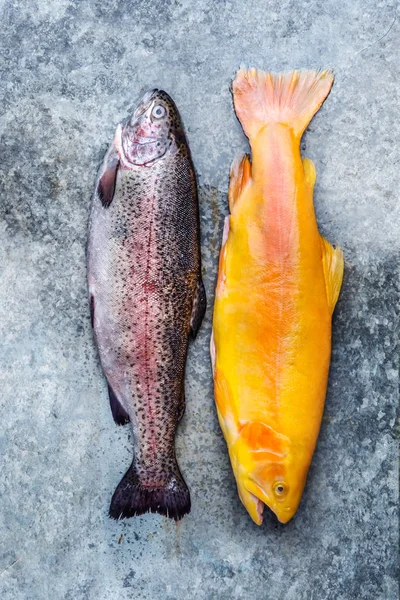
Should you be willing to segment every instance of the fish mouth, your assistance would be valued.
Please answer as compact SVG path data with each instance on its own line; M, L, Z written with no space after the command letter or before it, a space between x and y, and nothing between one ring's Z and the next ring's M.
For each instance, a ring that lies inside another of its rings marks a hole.
M260 522L261 525L263 521L263 516L265 505L260 499L255 496L250 492L256 502L256 511L259 522Z
M238 490L241 501L244 506L248 512L253 521L258 525L262 525L263 519L263 514L265 505L263 501L254 493L249 488L247 484L238 480Z
M276 502L271 502L270 498L265 493L258 485L251 481L245 483L246 492L251 500L251 506L247 503L244 504L253 520L259 525L261 525L263 521L263 515L265 506L274 513L279 522L284 524L291 520L294 512L289 508L278 509Z
M151 137L142 137L134 136L136 137L129 138L132 145L149 145L157 142L157 138Z

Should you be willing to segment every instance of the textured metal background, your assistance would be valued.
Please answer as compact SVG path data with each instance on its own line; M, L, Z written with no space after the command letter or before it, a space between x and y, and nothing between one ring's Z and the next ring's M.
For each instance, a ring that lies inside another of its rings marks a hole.
M395 421L398 398L399 242L399 50L395 2L318 0L240 1L5 0L1 1L0 242L0 591L4 600L188 600L397 600L397 450ZM303 137L303 152L317 164L315 204L322 233L343 247L346 261L344 287L335 313L332 367L322 430L301 506L292 522L282 527L267 510L262 528L253 524L239 501L214 409L208 349L214 286L231 159L248 147L232 109L228 81L241 63L274 70L302 67L334 67L337 79L331 94ZM189 356L186 391L187 407L178 438L179 461L192 494L193 512L177 525L153 514L120 523L107 519L108 504L115 487L131 460L130 430L114 426L91 332L85 278L85 253L88 213L96 172L118 122L126 116L143 90L163 86L175 99L183 117L198 176L201 207L203 268L209 303L206 320Z

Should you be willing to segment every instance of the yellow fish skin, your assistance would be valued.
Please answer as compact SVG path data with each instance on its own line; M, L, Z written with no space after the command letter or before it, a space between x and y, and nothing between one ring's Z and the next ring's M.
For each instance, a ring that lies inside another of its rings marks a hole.
M261 525L264 505L268 506L282 523L289 522L298 508L320 428L326 393L331 351L331 317L340 292L343 275L343 254L340 248L335 249L319 233L313 203L313 190L316 174L313 162L300 156L300 142L303 132L329 93L333 82L331 71L298 71L282 74L240 69L232 85L235 110L251 146L251 164L247 155L234 163L231 170L229 194L230 215L226 218L219 265L211 344L215 398L219 421L227 444L240 498L255 523Z

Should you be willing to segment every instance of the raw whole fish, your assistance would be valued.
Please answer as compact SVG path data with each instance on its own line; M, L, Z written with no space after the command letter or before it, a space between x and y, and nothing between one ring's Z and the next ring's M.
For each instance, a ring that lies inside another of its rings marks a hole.
M110 516L118 519L154 511L177 520L190 511L190 494L177 465L174 442L177 426L184 410L184 375L189 336L196 336L206 308L206 299L201 276L198 204L194 168L178 111L172 99L163 91L153 90L143 97L131 118L117 128L114 140L99 172L90 220L88 254L88 276L92 322L101 362L107 380L112 413L116 424L131 422L134 436L134 456L132 464L117 488L111 501Z
M319 233L313 205L313 190L316 174L313 162L300 156L300 141L304 130L329 93L334 80L330 71L302 71L283 74L274 74L251 69L239 71L233 83L233 94L235 111L250 142L251 160L246 156L234 163L231 172L229 195L230 216L226 219L219 265L211 344L216 404L220 424L226 440L240 498L253 520L261 525L264 505L268 506L284 524L291 519L299 505L320 427L326 393L331 350L331 318L340 291L343 274L343 254L339 248L334 249Z

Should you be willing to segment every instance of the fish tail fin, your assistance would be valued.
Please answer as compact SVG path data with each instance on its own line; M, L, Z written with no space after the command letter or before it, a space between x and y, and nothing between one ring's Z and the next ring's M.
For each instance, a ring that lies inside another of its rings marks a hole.
M279 74L253 69L240 69L233 82L232 87L235 110L237 115L248 138L254 138L265 125L273 123L282 123L292 128L296 136L300 137L328 95L333 84L334 74L329 70L302 70Z
M114 519L121 519L141 515L148 512L157 513L177 521L190 512L191 504L189 490L175 462L175 467L167 477L163 474L159 479L163 482L154 483L139 477L136 467L132 464L117 487L112 498L109 511L109 516Z

